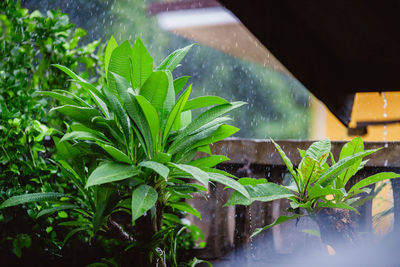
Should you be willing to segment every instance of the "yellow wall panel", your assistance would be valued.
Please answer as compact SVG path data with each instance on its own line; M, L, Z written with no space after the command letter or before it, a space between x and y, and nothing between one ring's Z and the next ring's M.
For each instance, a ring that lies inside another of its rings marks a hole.
M386 92L383 94L376 92L372 92L370 93L357 93L355 97L350 125L350 127L356 127L357 122L363 122L370 121L375 122L400 120L400 92ZM356 136L353 135L349 136L347 128L324 106L315 105L319 107L314 109L314 133L320 133L312 136L313 139L321 139L326 137L332 140L350 140ZM396 124L378 125L373 125L367 126L367 134L360 136L366 141L396 141L400 140L400 123L394 123ZM321 116L316 115L323 113L325 117L325 124L321 123ZM324 128L326 131L315 131L320 127Z

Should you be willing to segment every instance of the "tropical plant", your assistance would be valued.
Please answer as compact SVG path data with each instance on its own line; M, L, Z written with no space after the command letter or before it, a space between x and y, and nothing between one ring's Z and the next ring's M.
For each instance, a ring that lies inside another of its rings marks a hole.
M145 253L140 254L146 261L150 258L153 264L178 266L174 240L184 226L174 212L187 212L201 218L200 212L182 200L192 197L193 193L206 191L210 182L219 182L235 190L246 199L250 197L246 189L229 174L212 168L228 158L218 155L212 155L209 145L230 136L239 129L226 124L231 118L222 115L245 104L244 102L229 102L217 96L204 96L188 100L193 86L184 87L190 77L186 76L173 79L172 71L176 68L192 46L188 46L171 53L153 70L153 59L139 38L132 47L128 40L119 45L111 37L105 51L106 83L100 87L96 87L63 65L54 65L64 72L91 97L94 104L90 104L74 94L59 90L41 93L53 97L66 104L52 109L69 117L74 123L68 126L68 131L59 141L57 155L64 158L58 161L69 174L81 197L56 193L41 193L18 196L6 200L0 207L3 208L27 202L57 200L56 204L44 213L60 210L71 209L80 212L85 218L86 225L80 225L74 231L87 227L94 233L105 232L115 223L113 214L123 212L130 214L135 249L146 248ZM191 110L211 107L192 120ZM198 151L205 152L206 157L194 158Z
M249 205L254 201L261 201L266 202L279 199L288 199L290 204L289 215L280 216L271 224L255 230L252 237L271 227L289 220L309 215L319 224L323 241L331 244L340 236L335 233L336 237L330 238L330 234L323 230L329 227L329 222L324 219L326 213L330 213L330 217L340 218L340 211L347 210L358 213L356 208L364 203L369 198L360 198L361 193L370 193L371 189L368 186L387 179L399 178L400 175L392 172L381 172L365 178L346 190L346 185L349 181L359 170L363 168L368 160L362 159L380 149L364 150L363 140L358 137L347 143L343 146L337 163L331 151L331 142L327 139L313 143L306 151L298 149L301 159L300 165L296 169L278 144L272 141L283 159L292 178L291 182L288 186L284 186L269 182L265 179L257 179L243 178L237 181L244 186L250 195L250 200L235 192L231 196L227 205ZM331 166L327 163L330 156Z

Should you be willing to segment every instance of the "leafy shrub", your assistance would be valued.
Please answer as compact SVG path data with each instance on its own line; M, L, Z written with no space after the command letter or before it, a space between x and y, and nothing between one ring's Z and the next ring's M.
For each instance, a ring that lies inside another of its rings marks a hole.
M68 76L57 70L49 67L53 63L61 63L77 71L90 71L82 74L87 77L95 75L100 68L97 64L99 56L94 53L99 44L99 40L84 46L78 47L78 42L87 33L82 29L76 28L70 23L67 15L57 11L49 11L45 17L37 11L29 13L27 9L21 8L19 2L6 0L0 2L0 79L0 199L4 199L27 192L34 192L60 190L69 190L63 182L58 178L57 167L50 163L50 157L53 151L53 140L49 137L57 132L52 127L60 122L60 116L48 117L50 99L40 99L34 95L36 91L52 88L67 88L80 93L77 87L69 85ZM23 209L5 210L0 216L0 237L3 241L10 237L17 236L18 232L25 231L33 236L34 231L32 221ZM34 210L42 207L29 204L28 209L28 215L34 216ZM44 236L50 235L44 231ZM1 242L1 246L8 244ZM9 250L3 247L2 251Z
M249 205L254 201L261 201L266 202L279 199L287 199L291 202L289 211L293 214L278 217L275 222L262 228L256 229L252 236L255 236L261 232L283 222L303 216L310 216L319 224L323 241L334 242L339 233L332 233L337 236L329 240L325 237L330 233L324 233L321 228L328 228L329 221L321 218L328 209L337 209L328 215L333 218L337 211L344 210L349 210L358 213L356 208L364 203L368 198L360 198L360 193L370 193L371 189L367 187L380 181L388 179L399 178L400 175L392 172L381 172L365 178L354 185L347 191L345 187L348 182L358 171L362 169L368 160L362 159L380 149L364 150L364 145L362 139L358 137L347 143L343 146L338 161L336 162L331 152L331 142L327 139L314 143L305 151L298 149L302 159L297 169L293 165L279 145L272 141L279 152L289 171L292 176L291 182L289 186L283 186L267 182L267 179L254 179L244 178L237 181L244 185L250 196L250 199L246 199L240 194L234 192L227 204L230 205L238 204L243 205ZM332 166L329 166L327 161L330 156Z

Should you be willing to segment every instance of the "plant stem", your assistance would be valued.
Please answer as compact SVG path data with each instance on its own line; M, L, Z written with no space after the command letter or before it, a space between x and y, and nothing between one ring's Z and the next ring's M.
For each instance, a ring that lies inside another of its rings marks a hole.
M306 198L305 194L310 180L312 176L315 166L315 162L314 162L312 170L308 178L304 188L302 196L306 199Z
M126 240L130 241L134 241L134 238L128 233L124 230L122 226L115 221L113 219L111 215L110 215L108 220L110 225L118 232L119 236Z
M155 209L156 211L154 216L152 219L152 225L154 234L158 232L161 228L162 224L162 219L165 205L159 201L156 202ZM166 263L162 257L157 257L159 256L154 257L153 255L153 264L154 266L167 267ZM162 252L165 253L165 251Z

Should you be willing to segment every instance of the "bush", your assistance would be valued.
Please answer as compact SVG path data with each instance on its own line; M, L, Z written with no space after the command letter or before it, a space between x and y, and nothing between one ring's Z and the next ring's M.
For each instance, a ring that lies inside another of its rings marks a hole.
M94 53L100 42L96 41L85 46L78 47L79 40L85 36L86 32L70 23L67 15L57 11L48 11L46 17L37 11L30 13L12 0L6 0L0 3L0 74L0 199L4 199L27 192L43 192L55 190L69 190L63 182L58 177L57 167L49 162L53 151L53 143L51 136L57 132L52 126L59 124L61 116L48 117L50 99L39 99L34 93L39 90L45 91L51 88L68 88L73 91L80 92L78 88L69 84L68 77L56 69L49 67L53 63L63 64L76 71L82 72L85 77L95 77L101 66L97 65L99 55ZM32 246L39 250L45 246L50 250L45 243L55 241L55 233L49 228L45 231L34 230L38 222L49 226L52 220L48 219L41 221L33 222L23 209L5 210L0 216L0 249L4 254L11 253L10 247L18 257L24 254L25 248L31 246L31 242L24 242L24 246L12 246L11 243L20 244L21 232L30 233L23 240L32 240ZM28 214L33 216L34 210L42 207L37 205L27 205ZM36 247L39 235L47 239Z

